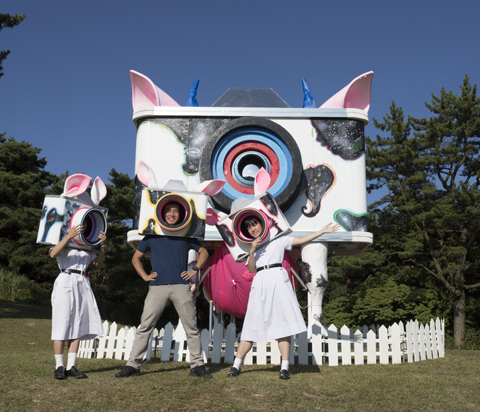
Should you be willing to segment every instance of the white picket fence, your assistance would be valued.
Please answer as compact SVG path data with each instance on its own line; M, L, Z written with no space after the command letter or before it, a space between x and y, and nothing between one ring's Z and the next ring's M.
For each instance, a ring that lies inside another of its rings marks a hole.
M330 365L397 364L404 362L413 362L444 357L444 344L445 340L444 321L437 318L424 325L419 325L418 321L409 321L405 327L402 322L388 326L357 327L354 332L344 325L339 331L333 324L328 329L328 338L322 337L320 327L315 324L310 334L306 332L293 337L289 362L304 365L311 364L315 365L326 364ZM104 321L104 337L96 340L81 341L78 356L84 358L101 358L127 360L133 345L136 329L125 327L118 330L116 323L109 324ZM190 355L187 348L185 331L180 322L176 329L170 322L167 326L159 331L155 328L152 333L145 359L158 358L163 361L190 361ZM234 359L239 339L235 334L235 325L231 322L225 329L221 323L215 322L212 332L204 330L200 333L205 362L232 364ZM272 342L257 342L244 359L244 364L280 364L281 358L276 341Z

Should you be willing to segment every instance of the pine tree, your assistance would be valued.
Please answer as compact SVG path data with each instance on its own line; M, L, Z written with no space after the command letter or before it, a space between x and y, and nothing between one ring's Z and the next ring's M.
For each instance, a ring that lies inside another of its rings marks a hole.
M464 79L460 96L442 89L439 97L432 95L432 103L425 106L434 114L430 119L405 118L402 110L393 103L383 122L373 121L376 127L390 135L386 138L377 136L375 141L368 139L367 177L372 181L368 190L386 187L389 193L372 206L379 210L379 215L388 214L395 219L387 219L405 227L399 238L400 244L390 253L397 253L402 262L414 264L418 270L433 277L447 295L453 307L454 331L454 345L460 348L465 338L465 316L467 292L480 287L478 268L480 261L479 245L480 237L480 163L479 159L480 141L480 100L477 96L477 87L470 85L468 77Z
M13 271L27 275L32 279L42 281L49 277L47 268L52 268L44 248L36 244L36 239L44 197L47 189L57 182L58 177L44 170L47 163L45 159L38 156L41 150L26 142L18 142L11 138L6 139L4 132L0 137L0 265L7 266Z
M4 27L12 28L19 24L25 19L26 15L21 15L15 14L17 15L12 16L8 14L0 14L0 32ZM11 53L9 49L5 51L0 51L0 79L3 75L3 68L2 64L6 57Z

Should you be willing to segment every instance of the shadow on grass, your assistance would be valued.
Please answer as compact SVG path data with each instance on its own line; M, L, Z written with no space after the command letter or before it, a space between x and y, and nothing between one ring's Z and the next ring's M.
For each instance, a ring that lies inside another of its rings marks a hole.
M51 307L37 306L14 302L6 300L0 300L0 318L17 318L40 319L51 319Z

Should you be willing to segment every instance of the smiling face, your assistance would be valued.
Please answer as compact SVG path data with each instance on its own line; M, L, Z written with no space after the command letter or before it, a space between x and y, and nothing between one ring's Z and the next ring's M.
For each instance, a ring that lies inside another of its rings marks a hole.
M247 230L251 237L255 239L261 235L263 230L263 228L262 226L259 222L255 220L248 224L247 225Z
M174 225L179 222L180 215L179 206L175 203L169 203L164 206L162 213L163 217L163 218L166 223L170 225Z

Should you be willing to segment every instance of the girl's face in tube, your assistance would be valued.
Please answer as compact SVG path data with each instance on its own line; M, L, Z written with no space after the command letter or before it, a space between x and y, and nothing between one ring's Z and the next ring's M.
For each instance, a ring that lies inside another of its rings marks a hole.
M260 236L263 230L263 228L261 224L257 221L253 221L247 228L247 230L250 235L251 236L255 239Z

